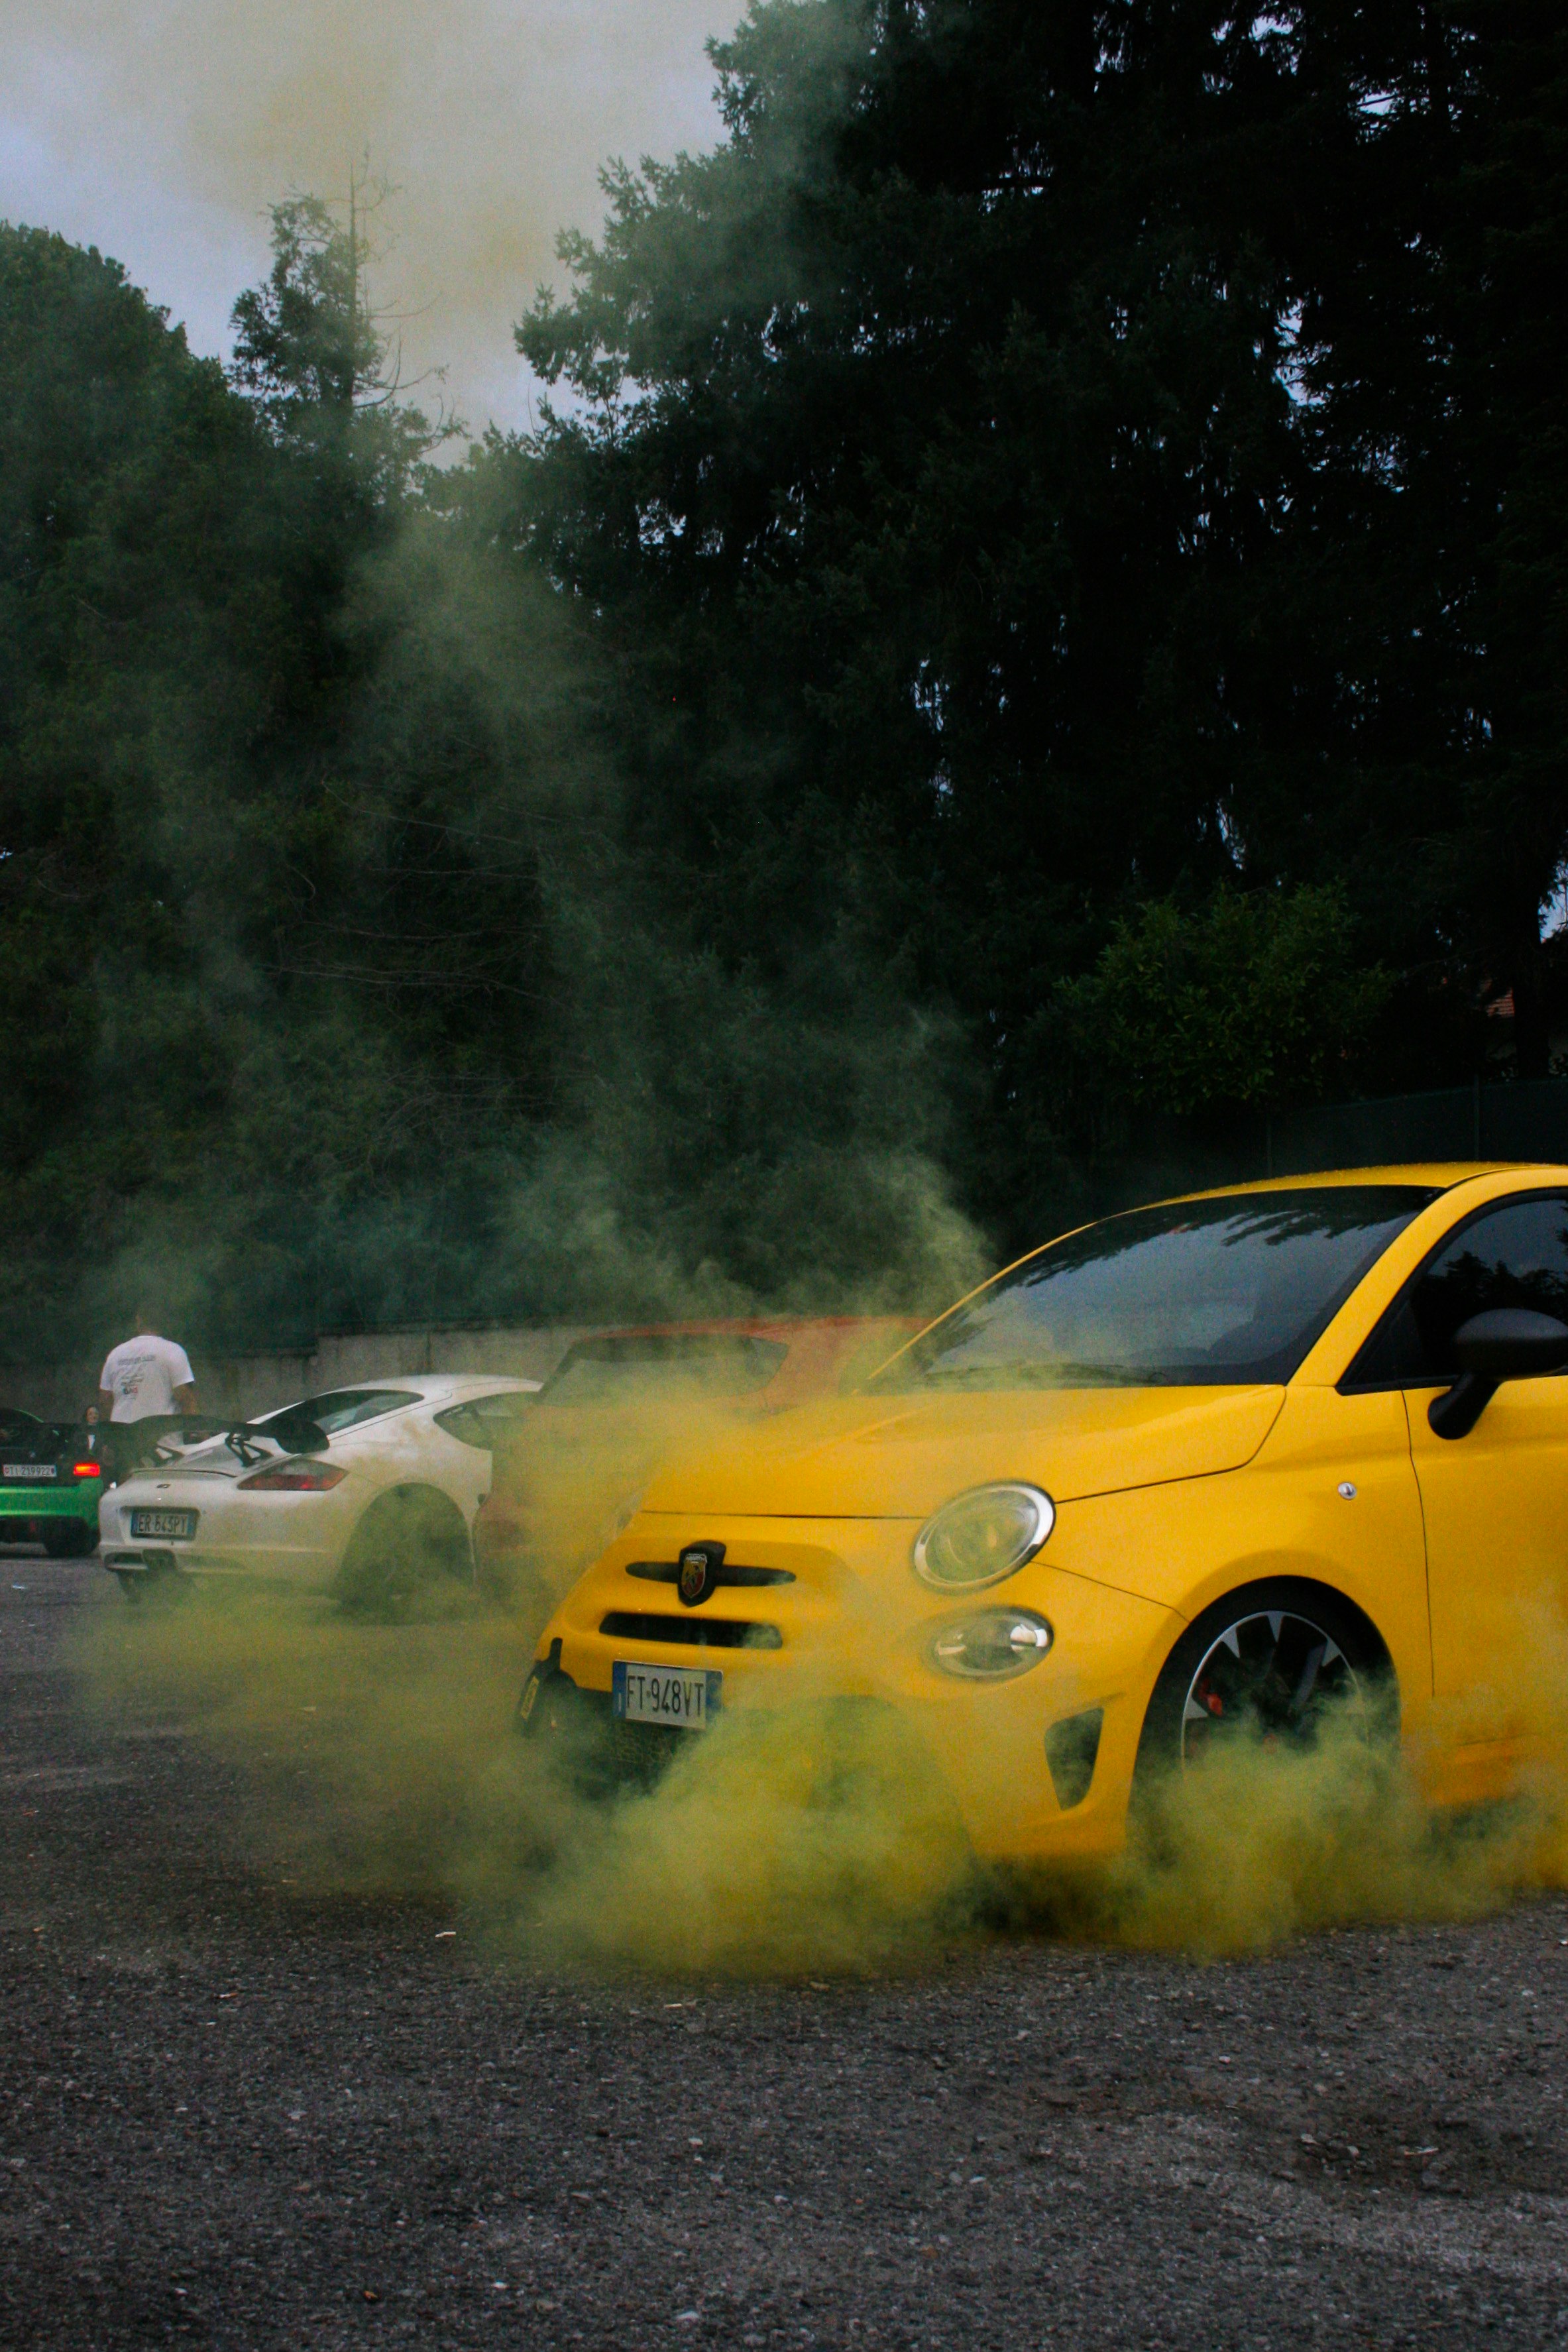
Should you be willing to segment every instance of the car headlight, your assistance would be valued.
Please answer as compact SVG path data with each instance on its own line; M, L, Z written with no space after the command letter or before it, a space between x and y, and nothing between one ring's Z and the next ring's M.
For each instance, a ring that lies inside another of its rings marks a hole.
M999 1679L1016 1675L1039 1662L1052 1645L1052 1629L1044 1619L1027 1610L990 1608L942 1626L927 1646L931 1664L942 1672L966 1679Z
M935 1514L921 1529L913 1547L913 1566L924 1581L939 1590L976 1590L1008 1577L1036 1555L1050 1535L1056 1516L1052 1498L1033 1486L1008 1483L978 1487L954 1498Z

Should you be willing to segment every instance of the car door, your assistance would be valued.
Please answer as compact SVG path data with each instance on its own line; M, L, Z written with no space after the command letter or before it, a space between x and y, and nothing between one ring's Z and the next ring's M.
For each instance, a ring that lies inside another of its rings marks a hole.
M1404 1390L1425 1522L1435 1696L1450 1703L1459 1743L1511 1742L1538 1720L1542 1675L1552 1672L1568 1611L1568 1372L1503 1382L1469 1433L1453 1440L1437 1436L1427 1419L1430 1405L1458 1376L1451 1351L1455 1332L1472 1316L1496 1307L1527 1307L1568 1320L1568 1197L1561 1189L1531 1189L1492 1202L1459 1222L1413 1278L1367 1349L1375 1368Z

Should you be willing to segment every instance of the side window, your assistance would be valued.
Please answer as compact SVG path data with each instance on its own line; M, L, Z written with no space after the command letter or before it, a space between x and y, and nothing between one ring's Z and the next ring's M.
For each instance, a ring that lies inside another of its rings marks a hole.
M1491 1308L1519 1307L1568 1319L1568 1198L1559 1194L1536 1194L1500 1203L1479 1214L1447 1241L1397 1300L1364 1346L1346 1379L1346 1387L1420 1386L1449 1381L1458 1375L1452 1355L1453 1335L1468 1318Z
M462 1443L484 1451L502 1446L517 1433L531 1402L532 1391L513 1391L469 1401L447 1409L434 1416L436 1423Z

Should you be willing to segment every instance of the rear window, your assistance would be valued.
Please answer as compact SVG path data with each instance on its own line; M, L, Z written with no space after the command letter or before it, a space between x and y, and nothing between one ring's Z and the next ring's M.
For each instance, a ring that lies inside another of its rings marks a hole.
M460 1442L482 1450L492 1450L512 1437L533 1402L533 1391L510 1391L466 1401L434 1415L437 1424Z
M37 1462L79 1455L89 1442L88 1432L81 1424L46 1423L18 1409L0 1410L0 1444L12 1459Z
M575 1342L539 1393L541 1402L555 1404L603 1403L667 1392L733 1395L762 1389L782 1365L788 1351L784 1342L742 1334L667 1334L594 1337Z
M266 1417L254 1425L265 1428L271 1423L286 1420L314 1423L331 1436L392 1412L422 1402L418 1392L389 1389L352 1389L305 1399Z
M1213 1385L1286 1381L1372 1264L1435 1193L1414 1186L1351 1185L1294 1188L1164 1204L1112 1217L1046 1247L946 1316L870 1384L873 1389Z

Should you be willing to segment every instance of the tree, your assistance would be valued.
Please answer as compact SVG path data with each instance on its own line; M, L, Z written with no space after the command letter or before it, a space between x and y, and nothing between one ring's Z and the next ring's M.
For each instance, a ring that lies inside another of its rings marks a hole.
M237 394L111 264L40 232L3 230L0 246L0 958L9 1082L0 1117L0 1198L9 1241L0 1317L68 1339L122 1261L153 1262L189 1291L196 1331L229 1343L325 1319L428 1307L441 1247L450 1278L483 1280L479 1228L449 1210L542 1100L540 894L531 794L550 730L510 637L499 660L500 613L520 620L525 593L446 493L419 502L407 455L426 436L382 410L323 420L301 371L283 408ZM280 399L290 362L278 351L264 362Z
M1089 974L1061 985L1053 1012L1080 1069L1102 1087L1106 1080L1131 1104L1182 1117L1218 1108L1266 1109L1323 1097L1353 1062L1389 993L1387 975L1358 961L1354 929L1342 892L1305 885L1288 894L1240 894L1224 887L1196 909L1166 899L1151 903L1121 923Z
M1503 1027L1481 1009L1512 989L1515 1073L1548 1066L1568 943L1542 946L1539 909L1568 851L1566 329L1555 274L1568 204L1568 28L1548 0L1293 0L1240 17L1198 0L760 0L714 56L725 131L711 153L609 173L604 235L565 239L566 289L539 296L518 337L550 387L539 430L442 468L368 289L363 195L280 204L267 280L240 298L228 383L107 262L27 230L0 234L0 970L12 1018L0 1175L19 1297L47 1264L199 1242L231 1332L329 1319L853 1296L887 1274L929 1297L973 1245L955 1193L1004 1249L1106 1196L1134 1112L1178 1177L1260 1106L1351 1087L1437 1084L1486 1067Z
M198 361L115 264L44 231L4 227L0 236L0 940L10 1081L0 1125L0 1184L5 1187L12 1281L24 1284L30 1240L58 1257L103 1211L115 1184L132 1184L158 1132L177 1131L205 1084L204 1056L186 1051L164 1077L158 1113L138 1118L137 1082L162 1037L189 1044L195 969L169 855L188 817L192 761L220 774L254 709L236 673L237 603L253 601L244 543L259 457L247 416L212 363ZM104 1094L117 1090L125 1133L117 1150L104 1118ZM176 683L180 673L203 679L200 719Z
M1560 792L1562 312L1530 206L1536 181L1556 189L1563 106L1560 11L1300 1L1256 16L1177 0L1044 7L1019 0L762 0L715 54L728 137L715 154L609 174L604 239L563 244L571 290L541 297L519 330L533 366L580 395L524 451L537 547L563 586L602 612L651 714L639 740L647 834L707 910L719 952L858 931L872 957L901 956L923 994L955 1010L989 1078L972 1193L1018 1236L1039 1222L1074 1139L1039 1049L1041 1015L1152 900L1185 909L1329 892L1350 969L1390 975L1361 1066L1395 1086L1467 1074L1482 1050L1479 1004L1509 978L1529 1004L1541 904L1568 841ZM1542 1066L1544 1024L1524 1015L1519 1066Z
M282 445L346 459L371 495L383 505L406 494L420 466L437 447L462 429L455 417L432 421L403 395L400 346L371 303L368 271L375 257L365 219L389 192L356 174L351 181L346 222L319 195L298 195L271 207L273 265L263 285L244 291L234 305L235 352L230 376Z

